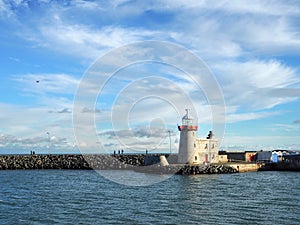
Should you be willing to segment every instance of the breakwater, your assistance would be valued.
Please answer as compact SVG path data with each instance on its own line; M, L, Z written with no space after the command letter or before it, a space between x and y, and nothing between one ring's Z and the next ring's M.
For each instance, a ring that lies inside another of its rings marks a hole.
M238 173L238 170L230 166L222 165L192 165L173 164L165 166L157 165L146 166L140 167L136 167L133 169L137 172L149 173L158 174L172 174L187 175L208 174L221 174L234 173Z
M0 155L0 170L29 169L124 169L128 167L139 166L144 165L145 155L140 154L132 155L88 155L63 154L59 155Z
M170 163L175 163L165 166L161 166L159 163L159 157L163 154L126 154L104 155L106 154L98 155L89 155L62 154L58 155L0 155L0 170L32 169L94 169L98 170L119 169L129 169L138 172L165 174L180 174L184 175L195 174L209 174L232 173L239 172L234 168L229 166L223 165L189 165L175 164L176 162L177 155L165 155Z

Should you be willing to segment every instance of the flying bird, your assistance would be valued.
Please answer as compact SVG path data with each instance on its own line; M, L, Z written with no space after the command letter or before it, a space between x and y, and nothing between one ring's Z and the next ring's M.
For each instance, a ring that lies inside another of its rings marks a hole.
M37 80L36 79L36 83L39 83L41 81Z

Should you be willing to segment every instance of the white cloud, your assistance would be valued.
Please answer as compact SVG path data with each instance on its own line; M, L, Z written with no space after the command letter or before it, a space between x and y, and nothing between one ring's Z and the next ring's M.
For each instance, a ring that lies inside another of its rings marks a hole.
M10 153L10 150L14 155L17 151L23 154L25 153L29 154L29 149L30 151L34 151L37 153L46 153L53 152L51 153L64 152L69 152L74 151L74 143L72 143L68 142L66 138L62 137L55 136L51 136L50 139L44 135L44 136L19 137L11 135L0 133L0 149L1 153L5 152L6 153Z
M70 109L66 108L64 108L60 110L51 110L47 112L51 113L72 113Z
M52 136L56 138L53 143L56 143L56 139L58 144L67 147L72 146L74 142L74 139L71 114L69 113L49 113L50 108L18 106L5 104L0 104L2 113L1 112L0 121L1 125L0 133L2 133L2 145L19 145L23 144L35 146L45 146L45 141L48 137L46 136L48 131Z
M282 54L282 52L295 52L299 51L300 47L299 34L296 30L294 25L289 22L288 19L280 17L281 18L269 18L263 22L259 22L257 21L259 18L245 20L238 23L232 33L238 33L238 30L241 30L240 34L237 39L244 46L244 50L252 48L251 50L255 54L264 53L271 54L273 53Z
M280 1L258 1L247 3L240 1L217 1L212 3L207 1L187 1L158 2L154 1L154 4L126 1L116 1L108 3L103 3L80 1L75 1L66 7L56 4L47 4L48 8L40 20L36 20L33 24L26 24L21 21L20 37L23 37L49 49L80 58L95 59L106 51L132 42L152 39L161 40L171 40L191 48L196 52L210 59L239 57L250 53L269 52L279 52L289 49L289 51L298 52L300 45L299 33L296 26L293 22L293 18L299 15L300 8ZM149 12L162 12L170 14L170 19L162 22L165 26L142 26L143 24L132 25L125 22L129 19L138 21ZM75 13L86 13L96 20L91 20L88 15L79 20L71 15ZM101 21L106 18L104 24L98 23L97 18ZM102 13L104 17L99 17L97 11Z
M130 149L130 151L141 151L144 153L145 149L151 150L155 149L161 151L168 152L169 148L170 141L171 138L171 143L173 150L175 143L175 139L177 135L174 131L170 130L170 140L169 136L168 129L157 127L149 126L145 127L139 126L141 127L135 127L132 129L126 130L128 129L122 130L111 130L103 131L99 133L99 139L101 144L108 150L119 148L123 148Z
M258 112L242 113L234 112L236 113L228 114L226 117L226 122L229 123L234 123L244 121L253 120L270 117L272 116L281 114L281 112L277 112L277 111L275 112Z
M227 105L236 105L241 107L246 106L249 108L253 108L257 110L262 109L271 108L279 104L285 103L295 99L295 97L300 97L300 95L296 95L292 96L287 87L300 82L297 72L293 69L277 61L272 60L270 61L262 61L254 60L256 61L240 62L226 62L214 65L213 68L216 72L218 78L222 84L222 87ZM293 89L297 93L297 89ZM291 88L290 92L294 91Z
M74 0L70 2L72 3L71 4L76 7L81 8L85 10L90 10L101 9L100 4L96 2L81 0Z
M299 149L300 144L298 136L292 136L270 135L266 135L254 136L246 135L248 136L243 136L236 134L234 135L225 135L225 137L222 144L223 148L229 147L231 145L243 146L246 149L239 149L242 150L248 150L251 148L257 148L252 150L256 150L265 149L271 150L276 149L281 149L279 148L285 149L292 145L297 145Z
M227 109L226 122L229 123L237 123L242 121L253 120L271 117L277 115L284 115L284 112L265 110L267 109L271 109L278 105L290 102L300 98L300 89L290 88L294 85L299 83L300 79L296 70L283 64L278 61L273 60L267 61L263 61L253 60L255 61L239 62L232 61L230 62L216 63L213 67L213 69L216 73L218 78L222 84Z
M222 11L231 13L244 14L253 14L258 15L256 14L271 15L298 15L300 10L297 5L297 1L291 1L290 4L287 4L286 1L266 0L244 1L235 0L231 1L221 0L213 0L215 1L208 0L204 0L200 1L196 0L168 0L153 7L158 10L160 9L167 10L192 10L200 12L205 11Z
M80 58L96 59L97 58L106 51L129 43L146 39L159 35L159 32L146 30L142 28L124 28L117 26L105 26L98 29L92 29L83 25L72 25L59 22L58 24L44 25L40 26L40 36L34 38L42 45L49 49Z
M160 137L166 138L168 135L168 131L169 130L158 127L154 127L148 126L150 127L143 127L139 126L141 127L136 127L132 129L128 130L106 131L99 133L100 136L106 136L109 138L114 138L118 137L127 138L137 137L142 138L162 138ZM173 133L172 131L172 135L174 135Z
M282 131L287 132L293 135L294 134L295 134L299 133L300 129L300 127L294 120L294 123L292 124L278 124L276 123L271 126L273 127L269 127L269 130L273 131L277 131L282 132Z
M168 26L168 30L164 32L168 34L170 39L191 48L198 54L206 59L213 61L219 58L228 58L246 56L263 53L272 54L280 54L287 51L297 53L300 47L299 34L296 21L299 15L300 9L297 4L288 4L282 1L253 1L249 2L239 1L202 1L177 1L167 2L155 5L150 9L159 12L165 10L173 16L170 22L166 22L165 26ZM145 6L140 6L141 10L150 10Z
M8 5L3 1L5 0L0 0L0 12L4 14L4 13L8 13L10 11Z
M227 11L236 13L240 14L244 14L249 13L257 15L257 14L276 15L298 15L300 11L298 7L294 7L296 6L292 3L288 4L286 2L273 0L272 1L268 0L266 1L257 0L253 1L222 1L222 3L220 3L218 8L220 8Z

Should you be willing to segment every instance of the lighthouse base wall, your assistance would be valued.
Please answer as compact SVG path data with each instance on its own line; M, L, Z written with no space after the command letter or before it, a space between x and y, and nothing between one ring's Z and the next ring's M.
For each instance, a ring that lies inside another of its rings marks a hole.
M190 130L186 129L188 130L182 130L180 134L179 148L178 155L178 163L185 164L191 164L195 153L195 149L196 145L195 143L196 139L196 130Z

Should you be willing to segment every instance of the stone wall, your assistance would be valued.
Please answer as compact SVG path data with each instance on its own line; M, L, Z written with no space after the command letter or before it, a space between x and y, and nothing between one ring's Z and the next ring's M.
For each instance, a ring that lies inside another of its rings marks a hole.
M253 172L258 171L263 164L253 163L248 163L242 162L244 163L228 163L227 165L232 167L236 169L237 171L242 172Z

